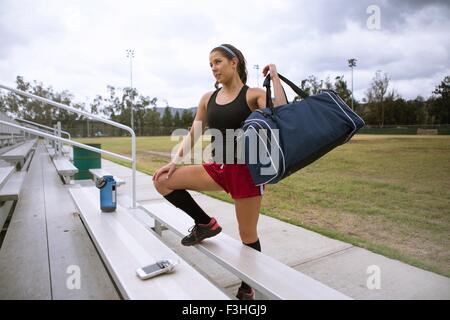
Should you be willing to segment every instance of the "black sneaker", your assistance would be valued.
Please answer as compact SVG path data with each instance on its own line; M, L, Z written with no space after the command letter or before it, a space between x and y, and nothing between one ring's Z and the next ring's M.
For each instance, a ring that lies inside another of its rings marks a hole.
M189 246L194 245L200 243L203 239L212 237L216 235L221 232L222 228L217 222L215 218L211 218L211 221L207 224L196 224L188 230L190 234L184 237L180 242L185 246Z
M240 288L239 286L238 292L236 296L237 299L242 300L255 300L255 291L253 288L247 289L246 289L241 286Z

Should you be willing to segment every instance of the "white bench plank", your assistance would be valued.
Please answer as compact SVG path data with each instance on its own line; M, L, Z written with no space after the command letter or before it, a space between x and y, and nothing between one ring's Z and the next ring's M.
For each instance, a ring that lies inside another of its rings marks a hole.
M48 147L47 150L50 157L50 158L54 158L54 157L56 154L56 152L54 148Z
M0 156L2 159L18 166L19 170L23 165L29 154L33 148L36 143L36 139L32 140L24 143L13 149L12 149L5 153Z
M51 299L51 289L46 225L45 206L44 202L45 196L42 181L42 171L40 162L34 160L31 164L29 182L24 187L24 192L26 196L18 202L13 215L0 251L0 299Z
M110 175L113 176L114 180L116 181L116 185L119 186L125 184L125 181L122 179L116 176L115 176L103 169L89 169L89 171L93 176L95 181L100 178L101 178L106 175Z
M24 143L17 147L5 153L1 156L4 159L8 161L18 161L23 159L26 158L33 147L36 141L32 140L34 141L29 141Z
M130 299L229 299L226 294L216 287L171 250L154 235L137 221L125 208L118 206L116 212L110 213L101 213L99 202L99 191L94 187L86 188L71 188L70 192L79 210L86 226L123 296ZM135 269L164 258L180 260L173 273L163 275L144 281L140 280L135 273Z
M67 158L61 157L59 157L52 160L57 170L60 175L72 175L77 174L78 170Z
M19 195L26 177L27 173L26 171L21 171L13 174L8 180L5 185L3 185L0 189L0 201L4 202L5 201L15 201L19 199Z
M120 299L119 293L116 289L91 240L79 216L74 214L77 210L67 187L63 185L50 158L42 155L36 159L42 163L43 171L42 178L45 190L45 203L49 259L51 278L52 298L57 300L92 299L100 299L113 300ZM67 287L68 271L69 266L76 266L80 268L80 288L72 290ZM44 148L40 147L41 155Z
M58 173L62 178L65 184L70 184L73 176L77 173L78 173L78 169L70 162L70 160L64 157L56 157L52 159L52 160L56 169Z
M0 251L0 299L116 299L120 298L95 249L79 217L73 214L75 207L67 189L62 185L57 176L56 171L49 158L43 156L43 147L38 146L36 159L32 162L27 175L27 184L23 185L22 195L12 216L6 236ZM69 265L75 265L80 267L81 288L73 290L67 287L67 281L70 276L67 272ZM1 209L13 202L7 202Z
M9 166L5 167L0 167L0 189L5 185L12 174L14 173L15 169L13 166Z
M259 252L246 246L222 232L218 235L212 238L206 240L195 246L200 250L226 268L230 270L239 277L264 295L272 299L350 299L349 297L278 261L273 258ZM188 228L194 224L193 220L181 210L167 203L155 203L139 206L144 210L161 223L165 225L170 229L181 237L184 237L187 233Z

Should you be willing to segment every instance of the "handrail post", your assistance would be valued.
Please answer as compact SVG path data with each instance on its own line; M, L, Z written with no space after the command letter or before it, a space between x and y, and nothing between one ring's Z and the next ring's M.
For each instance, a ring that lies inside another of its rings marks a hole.
M56 141L54 140L52 140L52 146L55 150L56 152L57 150ZM53 135L57 136L56 135L56 129L54 125L53 127Z
M132 208L135 209L136 209L137 205L136 207L136 139L134 131L133 131L132 135L131 139L132 137L132 193L133 201Z
M59 120L57 123L57 129L58 137L61 138L61 123ZM61 156L62 154L62 147L63 145L61 141L59 141L58 144L58 156Z

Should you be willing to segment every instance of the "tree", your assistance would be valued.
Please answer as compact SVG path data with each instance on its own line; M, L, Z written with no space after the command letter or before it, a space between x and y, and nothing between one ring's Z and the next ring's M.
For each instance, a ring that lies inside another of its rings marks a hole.
M115 117L117 106L119 103L119 99L116 95L116 90L113 86L107 85L107 89L109 92L109 97L103 100L106 102L105 106L102 110L102 113L108 118L115 121Z
M337 76L335 79L334 89L343 100L349 105L351 105L351 90L348 89L347 83L348 82L344 81L344 76Z
M7 105L5 99L1 93L0 95L0 112L2 113L6 113L7 111Z
M183 123L180 116L178 111L176 111L173 121L175 127L179 128L183 127Z
M194 116L191 110L184 110L183 114L182 115L182 123L183 127L187 128L191 126L192 125L194 120Z
M370 88L366 92L367 101L370 103L373 103L381 107L381 115L380 124L382 128L384 124L384 107L383 103L388 89L390 79L388 77L386 73L382 74L381 75L381 71L377 71L373 79Z
M302 89L308 95L314 94L318 94L319 93L321 89L323 84L323 80L319 81L316 76L312 75L311 75L306 79L301 80L300 89ZM293 101L297 101L301 100L301 96L296 96Z
M433 92L434 96L430 105L430 115L434 118L436 122L441 124L445 123L450 124L450 76L446 76L436 88Z
M90 113L95 114L93 115L98 115L103 101L103 99L101 95L96 95L96 96L93 101L90 105Z
M167 128L172 127L173 125L173 119L172 115L168 106L167 106L164 111L164 113L162 119L162 125Z
M147 111L145 117L144 121L145 125L145 133L148 134L154 134L161 124L160 113L156 110L156 106L154 105L153 109Z
M150 106L156 106L157 98L155 98L151 99L151 98L140 95L138 100L136 101L135 108L135 121L137 121L137 131L139 135L143 135L144 134L145 122L146 122L145 118L147 113L151 111Z

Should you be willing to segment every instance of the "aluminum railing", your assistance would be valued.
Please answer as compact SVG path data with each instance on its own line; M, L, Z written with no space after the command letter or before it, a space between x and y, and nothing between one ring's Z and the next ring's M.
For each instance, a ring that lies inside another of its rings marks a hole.
M14 119L25 123L31 125L39 127L47 130L51 132L60 137L62 132L63 133L68 136L68 139L71 139L71 136L69 132L60 129L60 124L59 120L57 124L54 128L37 123L27 120L19 118ZM58 142L57 149L57 154L61 156L62 148L62 144ZM41 131L43 130L41 129L36 129Z
M122 129L127 131L131 134L132 146L132 156L131 158L80 143L41 132L5 121L0 120L0 123L12 127L43 137L72 145L95 152L109 155L116 158L132 162L132 204L133 208L136 208L136 139L134 131L129 127L121 124L89 113L48 99L25 92L0 84L0 88L11 91L11 92L49 104L56 107L82 115L88 118L96 120Z
M19 118L15 118L16 121L19 121L27 123L31 125L37 126L43 128L48 129L48 131L53 132L55 131L55 129L51 127L47 126L31 121ZM68 136L69 141L71 138L71 136L69 132L62 130L61 129L61 133L63 133Z

